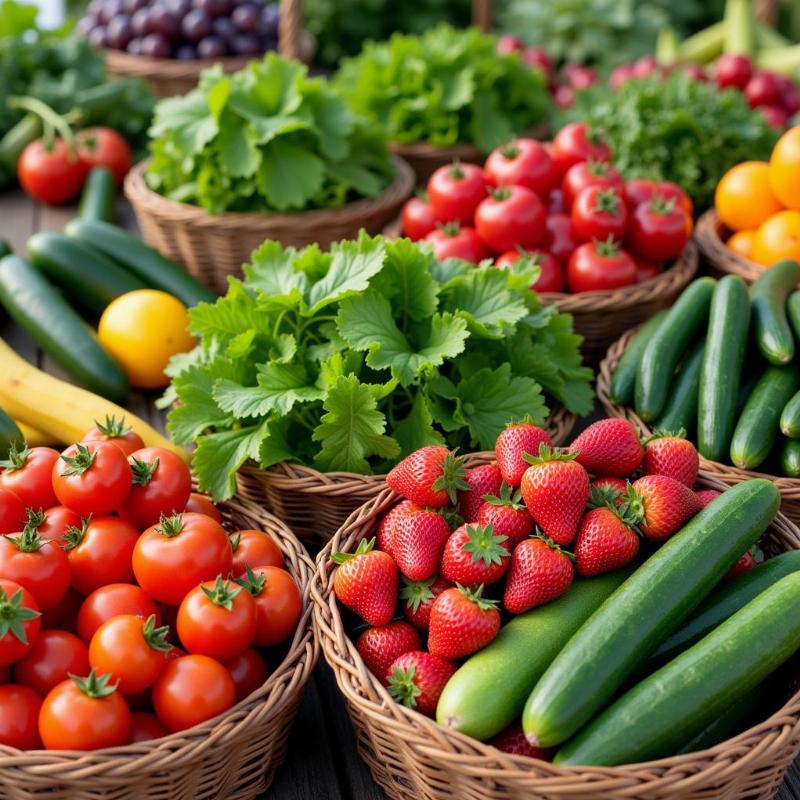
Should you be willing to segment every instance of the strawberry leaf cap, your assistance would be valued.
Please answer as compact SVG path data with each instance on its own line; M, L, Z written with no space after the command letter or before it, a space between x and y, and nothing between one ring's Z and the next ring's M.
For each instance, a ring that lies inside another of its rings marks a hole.
M527 453L523 453L523 459L528 463L532 465L538 465L553 461L572 461L579 455L579 451L562 452L548 446L545 442L540 443L538 455L534 455Z
M623 492L611 486L598 486L591 483L590 490L590 497L587 505L592 508L596 508L606 506L616 510L616 504Z
M502 545L509 537L495 534L493 525L466 525L465 529L468 539L461 547L462 552L471 554L472 563L482 562L487 566L501 563L502 559L510 556L508 549Z
M355 551L351 553L343 552L338 552L333 554L332 557L333 562L340 565L345 563L361 555L371 552L374 548L377 539L374 537L368 541L366 538L361 539Z
M449 453L441 463L441 475L433 482L432 489L436 491L446 490L450 500L454 505L457 501L457 491L467 491L471 488L466 479L466 469L464 465L464 456L455 456L455 453Z
M687 436L687 432L685 428L681 427L676 431L672 431L660 429L656 429L651 435L642 440L642 444L645 446L651 442L661 439L671 438L680 439L685 439Z
M467 599L477 605L480 610L486 611L497 607L499 601L482 597L484 588L483 584L473 587L467 587L457 583L455 588Z
M435 510L447 523L451 531L461 526L465 521L463 516L455 509L448 507Z
M538 539L543 542L552 550L564 554L571 560L575 561L575 555L562 547L549 537L537 526L535 531L530 538Z
M425 580L414 581L404 578L404 585L400 592L400 598L404 600L413 613L416 613L422 603L426 602L434 598L435 595L431 588L436 578L432 578Z
M521 510L525 508L520 489L517 489L512 493L510 486L503 481L498 495L487 494L482 497L484 501L496 506L507 506L515 510Z
M417 698L422 694L422 690L418 687L415 681L416 671L416 667L412 665L406 668L393 667L389 680L389 684L388 691L393 698L407 707L412 709L416 707L417 703Z
M632 526L639 526L645 519L645 511L644 498L630 485L623 496L623 501L618 510L621 518L628 524Z

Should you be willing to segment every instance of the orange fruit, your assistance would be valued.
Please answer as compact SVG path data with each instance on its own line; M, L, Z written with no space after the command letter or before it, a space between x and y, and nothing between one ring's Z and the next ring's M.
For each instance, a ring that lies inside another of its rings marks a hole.
M782 259L791 259L800 260L800 212L792 210L785 210L775 214L761 224L756 232L753 241L753 247L752 256L753 260L762 265L769 266Z
M775 146L770 159L768 177L771 190L774 196L787 207L793 209L800 209L800 125L790 129L784 133Z
M742 257L751 260L753 259L754 240L756 231L752 230L743 230L735 233L728 239L726 245L729 250Z
M731 168L721 179L715 192L715 207L723 223L729 228L736 231L756 228L769 217L782 209L781 203L776 199L771 190L768 177L770 168L766 162L748 161Z

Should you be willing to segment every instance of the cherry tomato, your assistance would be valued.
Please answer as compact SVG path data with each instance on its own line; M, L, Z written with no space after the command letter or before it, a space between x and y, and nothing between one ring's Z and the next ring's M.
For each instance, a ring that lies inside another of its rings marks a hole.
M10 668L7 666L0 666L0 685L10 682L11 675Z
M42 630L63 630L75 634L78 614L84 599L81 595L70 588L62 601L55 607L42 614L41 623Z
M0 487L13 492L26 507L37 509L50 507L59 504L52 487L52 476L53 466L59 458L58 451L48 447L25 448L19 452L12 443L7 460L0 463L3 469L0 473Z
M236 702L240 702L261 687L267 679L269 673L263 657L255 649L248 649L235 659L225 662L225 666L231 674L236 690Z
M426 236L424 241L432 242L434 253L437 259L457 258L477 264L489 254L486 245L478 235L474 228L462 226L457 223L448 223L439 227Z
M550 214L545 222L546 230L544 248L556 258L562 265L566 265L571 255L580 243L577 238L572 223L571 217L565 214Z
M522 186L505 186L495 190L481 202L475 213L475 223L478 234L487 245L500 254L513 249L518 245L526 249L534 249L542 243L545 237L545 224L546 214L543 204L535 192Z
M552 154L554 158L561 166L565 173L570 166L581 161L611 161L610 149L600 133L589 129L585 123L575 122L562 127L555 136L552 143Z
M44 539L32 529L25 529L22 533L10 535L0 538L0 575L25 587L36 599L38 610L47 611L57 606L65 597L70 585L70 568L67 556L58 543Z
M503 254L494 263L499 268L504 268L515 262L524 255L530 257L533 264L541 269L539 278L529 287L538 292L564 292L564 280L562 268L558 261L549 253L545 251L537 250L530 253L526 251L514 250Z
M665 201L656 196L648 203L641 204L633 211L627 237L628 248L636 257L643 260L663 262L675 259L685 247L691 234L691 221L687 214L671 200Z
M184 510L191 493L192 483L190 470L181 458L172 452L163 448L143 448L130 455L128 459L133 477L130 493L120 510L124 517L131 520L138 529L142 530L157 523L162 516L169 516Z
M486 197L486 180L482 169L478 165L467 163L455 163L438 168L431 176L427 185L428 200L438 222L458 222L464 225L471 225L477 205Z
M184 510L188 512L194 512L204 514L210 517L221 524L223 520L222 515L219 510L208 495L193 492L191 493Z
M40 139L29 143L23 150L17 163L17 175L21 186L29 197L47 204L62 204L75 199L81 191L86 173L86 165L62 138L57 138L51 143L46 143Z
M612 188L603 189L593 185L582 190L573 203L571 217L574 231L578 238L585 241L594 239L605 240L611 237L618 241L622 240L628 225L628 213L624 202L618 191Z
M233 565L231 574L235 577L243 577L246 571L246 566L269 565L280 567L284 567L284 560L282 552L270 535L262 531L249 529L235 531L230 537L233 554Z
M105 167L111 170L114 174L117 186L121 186L132 164L132 152L126 140L116 130L106 127L95 127L85 129L78 134L78 156L90 167Z
M44 539L61 542L68 529L74 527L81 527L81 518L77 513L61 505L56 505L44 511L35 511L29 507L27 511L27 524L35 528L37 533Z
M77 632L81 639L88 645L97 629L105 622L120 615L131 615L143 620L155 615L157 627L161 624L161 612L157 605L139 586L118 583L108 585L98 589L87 597L80 608L77 621Z
M637 261L636 265L637 267L636 283L642 283L652 279L661 274L661 268L659 264L645 261Z
M654 196L668 201L673 199L677 206L683 209L690 219L693 217L693 204L691 199L687 192L679 185L670 181L662 181L655 183Z
M215 581L207 581L188 592L180 605L177 620L177 631L181 642L188 653L206 655L224 662L233 659L240 655L252 645L256 634L257 622L256 604L249 592L231 581L224 580L219 575Z
M617 288L635 283L637 271L636 264L632 257L611 240L606 242L588 242L578 247L571 257L567 270L567 283L571 292L593 291Z
M15 678L18 683L25 685L44 697L58 684L68 679L69 674L85 675L90 671L87 646L74 634L61 630L46 630L41 632L36 642L26 656L15 665Z
M203 581L212 580L218 575L229 575L232 564L232 550L226 533L219 523L204 515L189 512L162 520L160 524L148 528L139 539L133 552L133 568L138 584L154 599L169 605L179 605L187 593Z
M134 579L132 564L132 554L140 533L129 521L111 516L93 518L84 520L80 527L71 528L65 536L66 548L71 569L72 587L81 595L86 596L105 585L112 583L132 583Z
M0 487L0 534L4 534L13 533L21 531L27 521L25 505L17 496L14 492Z
M11 580L0 578L0 666L5 666L17 662L27 655L35 644L40 634L40 616L38 604L31 593L19 584Z
M229 671L218 661L204 655L189 655L167 663L152 691L153 706L159 720L172 732L187 729L214 717L232 707L236 700L235 686Z
M577 196L586 188L593 186L605 189L614 189L622 196L625 185L622 175L606 162L583 161L575 164L569 168L562 181L562 192L563 202L566 209L571 209Z
M45 748L61 750L69 749L85 751L124 745L128 742L130 729L130 712L127 704L110 679L109 675L99 676L93 671L85 678L73 677L57 685L45 698L39 716L39 732Z
M401 212L401 223L403 235L414 241L423 239L436 228L437 220L432 208L426 197L415 196L409 199L404 205Z
M125 417L116 418L112 415L107 417L103 423L95 421L95 426L82 437L82 443L103 441L112 443L122 450L126 457L145 447L142 437L125 424Z
M31 689L25 686L8 684L0 686L0 745L12 747L22 750L42 749L38 729L38 719L42 701L41 697Z
M128 744L134 744L161 738L168 735L169 731L164 727L155 715L149 712L139 711L131 712L130 719L130 730Z
M542 144L532 139L520 138L496 149L489 154L484 167L486 181L492 186L517 185L524 186L536 192L543 201L557 185L557 175L552 159Z
M669 181L658 182L648 180L636 179L626 183L624 193L627 207L631 214L638 205L649 202L655 197L659 197L665 200L675 200L677 205L682 208L691 217L693 213L693 206L691 198L679 185Z
M122 506L131 488L131 471L124 454L117 446L108 442L91 442L87 444L78 443L66 449L55 463L52 472L52 484L59 502L83 516L96 515L107 515Z
M656 183L655 181L643 179L633 179L625 183L624 190L624 196L628 210L632 213L635 208L641 203L648 202L652 197L655 191Z
M292 577L286 570L272 566L260 566L249 570L243 584L255 600L257 609L257 627L254 644L259 647L268 647L280 644L293 636L302 612L302 599L299 588Z

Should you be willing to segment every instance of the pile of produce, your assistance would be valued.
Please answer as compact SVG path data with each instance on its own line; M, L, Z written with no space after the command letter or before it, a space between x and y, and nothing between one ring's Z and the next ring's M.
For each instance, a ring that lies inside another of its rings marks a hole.
M437 261L429 246L362 235L357 241L343 241L324 254L314 245L298 251L267 240L244 268L245 281L231 279L228 293L214 304L201 303L189 311L191 331L201 342L191 355L176 358L170 367L173 383L166 402L180 401L170 412L168 428L178 444L197 443L193 465L201 487L219 499L232 495L235 472L250 458L264 467L286 460L313 465L322 471L385 472L397 457L424 445L445 443L463 447L490 447L508 420L528 414L541 425L555 403L585 415L592 407L591 370L581 365L580 338L573 332L571 318L543 305L529 287L537 275L528 263L502 270L452 259Z
M190 469L174 452L158 447L145 448L142 439L118 419L89 431L82 441L60 453L47 447L19 450L12 446L0 477L2 507L0 556L0 743L21 749L94 750L155 739L214 718L260 687L268 677L267 659L280 658L280 646L292 638L302 610L302 597L275 541L264 531L248 530L225 532L220 512L206 496L192 493Z
M626 180L610 163L612 154L605 142L582 123L571 123L558 132L551 145L524 138L512 140L491 152L483 167L463 162L441 167L429 178L426 197L413 198L405 204L401 217L404 235L430 242L438 259L455 257L475 263L494 257L496 266L505 268L521 259L532 262L541 272L531 288L541 292L579 292L612 289L647 281L659 275L664 265L675 260L685 248L692 231L692 201L678 185L666 181Z
M759 566L751 551L778 511L779 491L767 480L750 480L724 492L695 488L699 454L688 440L670 435L640 441L635 428L624 419L596 421L562 451L553 450L545 432L526 422L509 425L496 440L493 462L466 469L462 459L443 446L424 447L403 459L387 474L387 483L401 498L378 522L376 537L335 555L334 592L353 627L368 623L355 645L368 668L400 703L437 719L440 724L515 753L570 764L613 766L705 748L743 729L756 717L781 698L778 688L770 698L761 683L800 647L800 622L783 614L800 612L800 557L792 551ZM717 717L732 709L723 731ZM786 624L773 625L777 613Z

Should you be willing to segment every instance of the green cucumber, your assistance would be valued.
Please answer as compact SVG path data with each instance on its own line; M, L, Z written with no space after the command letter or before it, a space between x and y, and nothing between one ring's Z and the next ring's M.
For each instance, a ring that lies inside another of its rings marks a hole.
M683 360L673 381L671 390L661 415L653 427L657 430L667 432L677 432L684 428L688 435L694 430L694 425L697 414L698 396L700 384L700 375L702 367L705 349L705 341L701 339Z
M763 273L751 286L750 292L754 322L755 339L762 354L770 363L778 366L786 364L792 360L795 350L795 343L787 317L786 309L788 296L800 281L800 265L794 260L784 260L777 263Z
M13 255L0 259L0 301L10 315L34 340L48 354L82 387L117 402L125 400L128 393L128 381L121 369L101 347L91 331L67 302L47 281L38 270L25 260Z
M571 636L605 600L634 571L630 567L588 580L577 580L566 594L554 601L514 618L504 627L492 643L466 661L450 679L443 690L437 706L437 721L442 725L481 740L494 736L520 717L526 699L538 679Z
M79 216L83 219L111 222L113 218L116 195L116 181L114 173L106 167L94 167L87 176L81 196L79 208Z
M620 405L629 405L633 398L638 364L645 346L666 316L667 310L662 310L657 313L639 328L622 355L612 377L610 388L610 399Z
M727 275L720 280L714 290L709 313L708 332L698 395L697 426L697 443L700 454L709 460L720 461L727 455L736 422L736 407L742 370L747 347L750 312L750 301L746 284L739 276Z
M781 445L780 457L783 474L788 477L795 478L800 477L800 440L788 439L784 439Z
M800 438L800 390L788 401L781 414L780 421L780 427L783 434L788 437L794 439Z
M704 333L711 300L716 281L708 276L692 282L669 310L667 316L644 348L637 372L635 391L635 408L639 416L646 421L654 420L661 414L665 405L676 367L689 346Z
M547 747L560 744L573 735L598 712L664 639L674 632L744 552L755 543L773 519L780 505L780 494L772 482L758 479L743 482L731 488L706 507L650 557L589 619L568 642L538 682L527 700L522 717L525 734L532 743Z
M99 316L112 301L124 293L147 288L145 284L100 252L82 242L59 233L49 232L38 232L28 239L28 253L31 263L63 291L64 295L73 303Z
M68 235L92 246L120 264L148 286L174 295L188 307L194 306L199 302L213 303L218 298L210 290L191 276L179 265L163 257L156 251L146 245L139 239L108 223L95 220L74 219L67 224L65 231Z
M747 694L792 656L800 647L800 572L783 577L688 650L625 693L607 708L556 754L555 763L610 766L633 763L672 755L698 734L729 707Z
M4 410L0 408L0 459L6 459L13 443L16 447L24 446L25 442L25 438L16 423Z
M786 310L788 318L796 339L800 340L800 290L795 290L788 297L786 305Z
M644 669L651 671L672 659L699 640L767 588L784 576L800 570L800 551L788 551L768 560L749 571L741 574L723 584L707 597L685 623L674 633L663 641L647 660L644 665Z
M743 469L754 469L764 462L772 450L780 430L780 422L782 411L793 396L800 388L800 371L794 365L786 367L769 366L759 380L748 399L736 425L730 447L730 458L733 465Z

